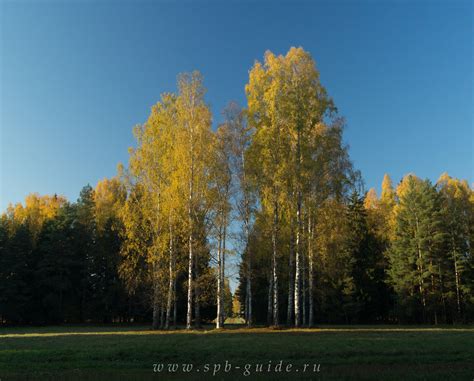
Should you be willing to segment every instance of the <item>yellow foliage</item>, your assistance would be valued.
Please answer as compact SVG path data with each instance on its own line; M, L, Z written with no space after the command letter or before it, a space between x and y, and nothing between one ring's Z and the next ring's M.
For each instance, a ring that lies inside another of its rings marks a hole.
M378 199L377 194L374 188L371 188L367 193L364 201L364 205L366 209L374 209L378 208L379 204L379 200Z
M124 186L117 177L109 179L105 178L97 183L94 193L96 223L99 231L105 228L106 223L112 218L118 218L119 211L125 201L126 193Z
M35 242L45 221L55 217L61 207L65 205L67 201L65 197L56 195L46 195L42 196L37 193L32 193L25 197L24 205L18 202L15 206L9 205L7 212L11 218L14 226L25 223L28 224L34 240Z

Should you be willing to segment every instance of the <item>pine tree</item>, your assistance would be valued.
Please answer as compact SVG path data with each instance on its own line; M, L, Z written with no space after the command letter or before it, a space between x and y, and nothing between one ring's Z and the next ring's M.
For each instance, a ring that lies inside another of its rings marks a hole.
M369 229L368 218L368 212L364 204L367 204L367 197L359 197L358 193L354 191L349 202L347 213L348 227L347 248L352 266L351 273L351 277L353 284L353 291L350 302L350 313L355 321L362 322L368 322L372 319L381 319L383 315L384 299L387 295L387 291L385 285L385 271L383 257L383 251L384 247L376 235Z
M32 285L31 280L35 270L30 265L33 238L31 232L26 224L20 224L17 226L11 226L11 222L4 217L2 219L2 231L0 255L0 315L2 320L14 323L31 323L29 303L31 299Z
M412 175L407 175L403 180L398 189L399 203L396 208L394 239L389 253L391 267L389 272L391 281L397 295L397 300L401 313L409 319L415 319L420 316L423 322L432 321L438 323L438 307L441 301L440 273L439 268L442 260L440 249L444 239L440 209L440 201L435 189L428 180L423 181Z

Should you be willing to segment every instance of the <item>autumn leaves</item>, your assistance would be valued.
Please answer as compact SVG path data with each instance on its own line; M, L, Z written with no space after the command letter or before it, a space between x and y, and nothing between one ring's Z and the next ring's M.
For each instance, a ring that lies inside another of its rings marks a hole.
M155 274L157 281L164 276L169 279L166 309L166 316L168 321L176 276L175 258L178 254L187 256L187 282L186 327L191 328L193 320L193 299L198 303L199 289L195 279L200 277L195 266L196 256L203 255L195 249L198 230L204 233L217 265L217 328L223 325L223 297L226 245L231 220L240 220L242 247L247 248L252 223L258 218L267 220L271 226L271 288L273 325L279 326L279 263L282 259L278 249L281 244L280 233L284 224L290 226L295 239L295 278L291 280L291 299L294 306L288 307L297 327L301 322L301 292L303 255L312 264L312 256L303 243L304 237L303 230L313 231L311 216L317 203L328 197L342 195L345 184L351 182L352 168L345 149L341 143L342 122L337 120L325 125L325 118L333 115L335 108L319 80L319 74L310 55L301 48L291 48L285 57L266 52L264 63L257 62L250 72L246 89L248 108L240 111L234 106L227 110L225 121L214 133L211 128L211 112L204 99L205 91L200 73L184 74L179 77L177 94L165 94L154 107L147 123L136 128L137 149L131 151L130 165L126 176L131 194L140 189L141 201L137 206L148 222L151 244L145 248L147 261L154 262L163 256L168 257L168 272ZM248 325L252 323L252 253L248 252L244 265L247 282L245 308ZM186 252L173 249L172 239L175 229L186 236ZM160 298L155 296L155 310ZM334 189L327 188L337 183Z

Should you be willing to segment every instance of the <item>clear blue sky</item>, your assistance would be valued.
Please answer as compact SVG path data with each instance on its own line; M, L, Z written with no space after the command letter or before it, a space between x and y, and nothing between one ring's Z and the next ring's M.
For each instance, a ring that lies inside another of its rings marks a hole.
M408 171L435 180L444 171L473 183L473 57L472 53L473 9L470 1L424 1L417 3L406 1L306 3L260 2L182 2L179 6L171 2L129 2L55 1L0 1L1 45L1 110L1 176L0 211L11 202L20 202L30 191L45 194L59 193L75 201L82 186L116 174L117 162L127 162L127 148L133 144L132 126L145 121L152 105L159 99L160 93L175 90L176 75L182 71L200 70L204 76L215 124L221 119L221 110L230 99L245 104L244 86L254 60L261 60L266 50L284 54L292 46L302 46L314 56L321 74L321 79L347 122L346 140L351 146L351 156L357 168L361 170L367 186L379 188L384 173L388 172L396 183Z

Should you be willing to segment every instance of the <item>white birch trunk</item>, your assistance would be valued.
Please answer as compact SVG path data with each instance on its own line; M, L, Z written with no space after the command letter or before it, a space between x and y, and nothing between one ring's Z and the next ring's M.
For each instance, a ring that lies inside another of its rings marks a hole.
M226 242L226 226L227 222L225 217L224 219L223 240L222 250L221 257L221 290L221 316L220 314L221 321L221 325L222 329L224 327L225 319L224 298L225 276L225 264Z
M298 191L297 202L297 223L296 240L296 244L295 277L294 298L295 327L299 327L301 322L300 311L300 296L301 274L301 193L302 192Z
M273 308L272 309L273 304L272 302L273 296L273 273L271 273L270 276L268 289L268 293L267 316L267 325L271 326L270 325L272 324Z
M288 293L288 297L287 320L287 324L292 326L293 321L294 299L294 253L293 230L293 226L291 226L290 242L289 261L289 270Z
M170 221L169 226L169 278L168 293L166 310L165 329L168 329L169 327L171 312L173 296L174 274L174 264L173 243L172 226Z
M221 279L222 281L221 274L222 260L221 256L222 248L222 239L221 228L219 228L218 239L217 267L218 272L217 277L217 309L216 324L216 328L218 329L222 328L221 322L222 310L222 288Z
M279 311L278 288L278 284L277 261L277 245L278 223L278 203L275 199L274 204L274 212L273 231L272 235L273 247L272 265L273 287L273 326L278 328L279 324Z
M311 218L311 214L309 214L308 221L308 242L309 276L309 327L312 327L314 324L314 288L313 290L314 284L314 268L313 247L312 243L314 236Z

